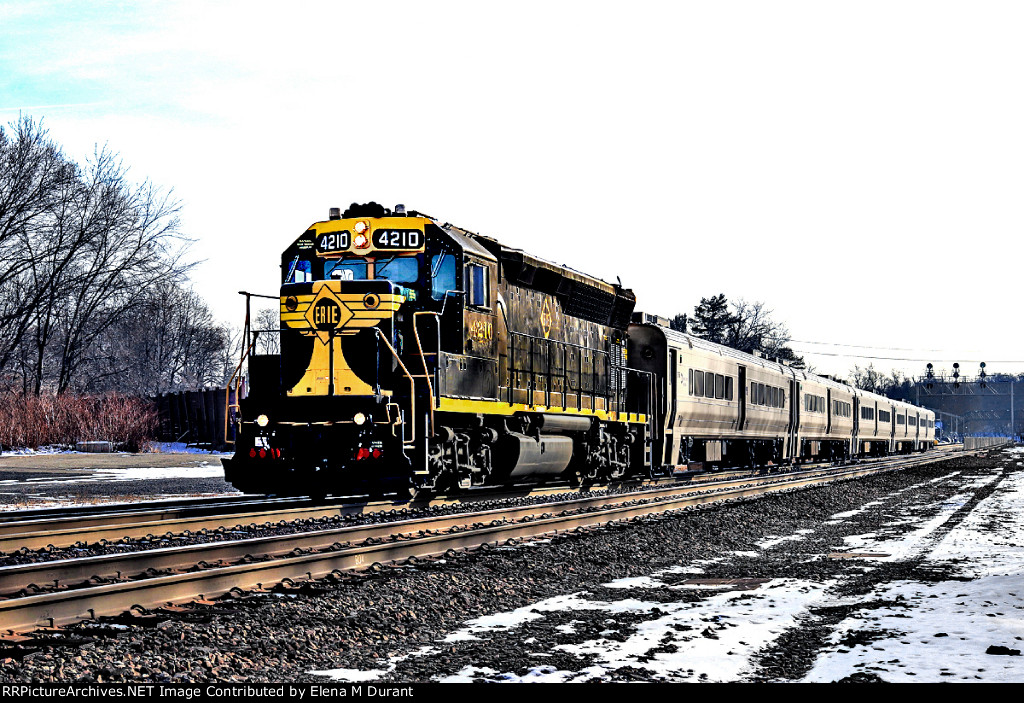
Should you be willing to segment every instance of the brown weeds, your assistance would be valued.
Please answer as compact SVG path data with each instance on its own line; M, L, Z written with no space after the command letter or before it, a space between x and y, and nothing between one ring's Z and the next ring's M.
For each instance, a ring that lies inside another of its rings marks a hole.
M118 450L137 451L153 434L157 421L157 411L154 404L147 400L112 393L101 396L78 396L70 394L53 394L29 395L13 392L0 393L0 444L4 449L19 448L37 449L41 446L62 446L72 448L78 441L111 441Z

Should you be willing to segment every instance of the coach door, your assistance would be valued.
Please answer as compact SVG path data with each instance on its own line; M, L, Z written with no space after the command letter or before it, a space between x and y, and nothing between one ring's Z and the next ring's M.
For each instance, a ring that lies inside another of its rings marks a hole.
M669 348L669 375L666 381L666 392L665 396L667 400L666 415L667 421L666 438L668 445L668 452L665 458L667 464L675 464L680 450L680 433L678 429L676 420L678 399L677 394L680 383L678 364L678 350Z
M741 365L738 368L738 407L737 430L741 432L745 430L747 388L746 381L746 367Z
M827 388L827 419L826 434L831 434L833 418L833 413L832 390Z
M859 453L859 447L858 440L860 420L860 399L855 395L852 400L852 406L853 424L851 440L851 453L855 455Z
M788 430L788 457L794 462L799 456L799 447L798 440L800 416L800 409L802 401L801 394L801 387L799 382L791 379L789 392L790 402L789 427Z
M895 451L896 446L895 442L897 423L897 413L894 405L890 405L890 416L891 420L890 427L890 440L888 448L889 453Z

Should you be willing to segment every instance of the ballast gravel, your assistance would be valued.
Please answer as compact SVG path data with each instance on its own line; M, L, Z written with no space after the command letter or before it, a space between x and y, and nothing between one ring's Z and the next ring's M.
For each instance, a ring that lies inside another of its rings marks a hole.
M827 558L847 536L867 533L887 523L889 532L905 529L891 525L891 508L871 507L872 502L913 485L946 499L958 490L953 483L927 481L956 471L965 476L990 469L995 453L977 458L960 457L922 468L769 496L746 502L710 506L501 549L447 555L445 559L336 577L297 588L224 599L185 615L170 614L70 627L50 639L71 639L67 646L28 642L0 647L0 681L15 682L327 682L314 672L341 669L368 673L383 682L419 682L443 679L469 669L525 674L539 666L568 671L587 671L594 656L573 645L601 637L626 639L652 616L646 612L617 612L611 625L607 611L584 610L547 613L542 626L527 622L502 637L463 639L447 637L475 618L525 608L544 599L582 593L593 600L622 598L607 583L674 569L679 584L691 577L682 568L701 563L700 579L740 579L754 589L761 580L783 577L825 583L844 575L850 596L868 593L875 584L898 579L917 581L956 577L922 570L914 561L895 561L867 571L854 560ZM794 681L807 673L834 624L844 616L841 610L815 613L814 620L786 632L754 657L755 673L747 680ZM629 597L672 605L683 600L708 598L706 591L638 586ZM624 666L604 674L602 681L655 680L648 669ZM760 549L767 537L809 530L807 538ZM711 618L701 636L716 638L722 626ZM829 521L830 516L868 506L845 521ZM663 652L676 646L666 639Z

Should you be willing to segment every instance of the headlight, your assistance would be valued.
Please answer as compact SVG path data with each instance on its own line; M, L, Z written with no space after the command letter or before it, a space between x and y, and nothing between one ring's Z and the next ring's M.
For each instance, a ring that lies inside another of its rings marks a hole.
M360 412L353 415L353 420L356 425L363 425L366 421L366 415Z
M261 414L256 418L256 422L258 426L262 427L266 427L269 423L269 419L267 415Z

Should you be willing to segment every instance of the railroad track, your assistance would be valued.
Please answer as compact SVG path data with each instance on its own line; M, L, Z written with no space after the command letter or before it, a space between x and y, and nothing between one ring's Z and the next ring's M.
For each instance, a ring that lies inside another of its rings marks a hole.
M221 530L272 523L388 513L394 511L530 497L540 497L574 491L568 484L510 489L472 491L454 496L430 496L411 501L398 499L362 502L340 499L318 504L299 498L268 498L249 496L234 496L34 510L0 513L0 553L10 553L16 550L71 547L129 539L151 538L207 530ZM691 483L718 483L755 476L754 472L744 470L701 474L689 478ZM679 485L673 480L648 481L649 485ZM940 448L927 457L946 456L953 450ZM830 467L825 465L808 465L805 470L822 470ZM866 461L864 465L893 460Z
M279 584L311 581L328 575L441 556L453 550L493 547L523 540L639 518L715 502L735 500L930 463L950 457L946 452L830 469L816 468L784 474L727 479L710 484L672 484L626 493L581 494L567 500L411 518L393 515L389 521L186 545L0 567L0 631L15 633L67 625L78 621L131 611L140 612L174 603L213 599L231 591L264 589ZM118 525L116 530L139 527ZM175 530L168 521L167 532Z

